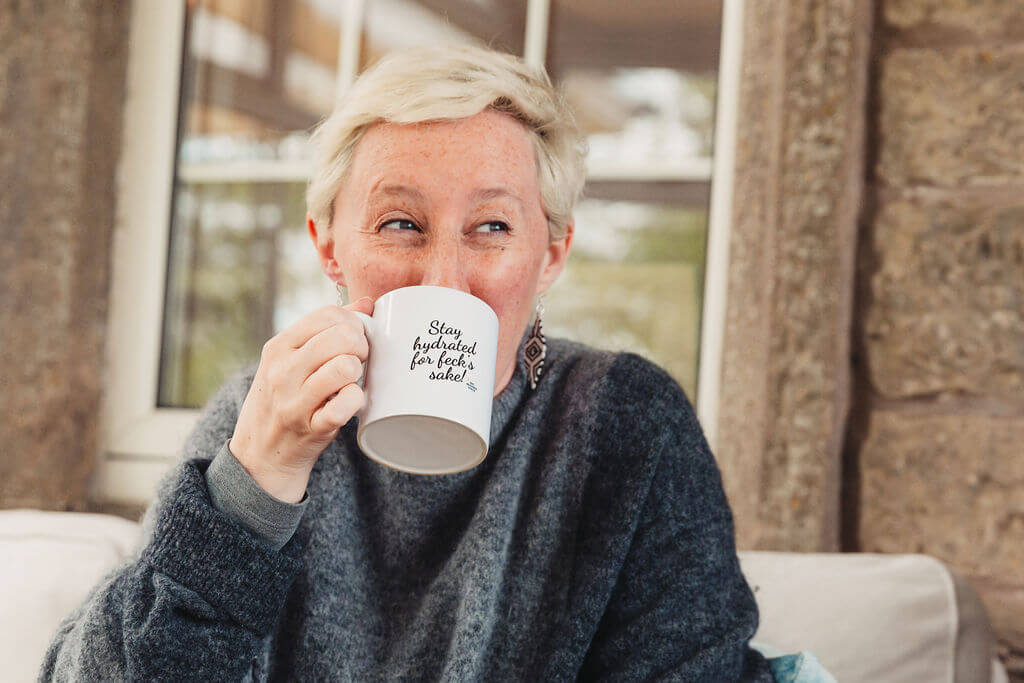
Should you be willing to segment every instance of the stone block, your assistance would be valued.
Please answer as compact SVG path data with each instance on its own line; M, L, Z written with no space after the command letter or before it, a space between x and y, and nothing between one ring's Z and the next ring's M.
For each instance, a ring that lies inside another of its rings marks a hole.
M932 555L970 576L983 576L1006 584L1020 583L1024 566L1024 460L1020 446L1024 441L1024 417L994 417L974 415L915 415L907 412L875 411L870 415L867 438L860 452L861 474L859 540L862 551L896 553L918 552Z
M1024 680L1024 530L1024 458L1020 457L1024 431L1024 417L1006 418L972 415L916 415L908 412L876 411L870 415L868 435L860 454L861 479L859 537L862 552L923 553L934 556L968 576L982 598L998 640L999 655L1014 681Z
M903 30L922 28L954 30L974 37L1018 35L1024 33L1024 5L1018 2L1003 0L882 0L883 20L892 27Z
M743 25L744 57L742 67L737 139L735 184L728 281L729 302L726 313L718 423L715 450L734 517L738 547L748 548L761 547L764 535L762 492L763 449L768 426L767 397L769 345L748 340L764 338L768 325L771 238L774 233L778 202L778 159L781 100L779 71L784 44L778 29L780 18L768 0L755 0L746 4Z
M54 509L86 508L89 478L96 461L111 244L115 209L115 176L118 161L130 14L124 5L92 1L77 3L5 3L0 6L0 122L0 232L0 461L0 507L34 507Z
M1024 171L1024 44L986 47L964 47L952 50L921 49L896 49L883 57L879 87L880 101L878 176L885 184L898 186L925 185L949 187L998 185L1019 180Z
M906 398L916 396L965 394L993 398L1013 404L1024 404L1024 201L1010 197L999 201L897 200L883 204L875 225L873 249L877 267L870 280L870 296L864 320L869 375L874 388L886 398Z
M725 339L719 424L720 456L728 494L736 512L740 547L800 551L839 549L839 464L849 382L849 319L861 178L867 70L872 20L869 4L859 0L805 0L781 4L773 0L761 0L745 4L744 40Z

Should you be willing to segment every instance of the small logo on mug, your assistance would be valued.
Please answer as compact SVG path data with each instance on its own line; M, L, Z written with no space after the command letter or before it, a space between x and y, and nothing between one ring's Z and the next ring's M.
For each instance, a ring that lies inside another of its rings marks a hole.
M467 387L471 390L475 392L477 391L477 387L470 381L471 382L467 382Z

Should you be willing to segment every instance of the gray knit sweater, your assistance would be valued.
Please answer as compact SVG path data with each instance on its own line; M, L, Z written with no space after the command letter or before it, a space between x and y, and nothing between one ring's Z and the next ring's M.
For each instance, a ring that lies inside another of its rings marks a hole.
M530 391L521 359L508 386L495 398L489 453L483 464L463 473L433 477L413 475L382 467L361 454L354 440L356 419L343 428L315 465L294 529L282 529L278 543L253 529L281 511L253 509L250 523L213 502L204 473L231 435L255 368L229 380L209 403L147 517L145 540L137 556L103 580L61 625L43 663L40 680L438 680L453 681L690 680L702 681L773 680L765 659L747 644L757 627L757 608L736 556L732 520L718 470L683 391L663 370L636 355L605 352L563 340L549 339L546 369L536 389Z

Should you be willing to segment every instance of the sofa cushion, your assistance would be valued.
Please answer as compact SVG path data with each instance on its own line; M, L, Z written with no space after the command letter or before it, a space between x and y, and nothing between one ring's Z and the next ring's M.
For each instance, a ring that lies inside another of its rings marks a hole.
M49 643L61 620L73 611L106 573L113 569L132 553L139 538L139 524L118 517L98 514L49 512L32 510L0 511L0 588L0 661L4 662L4 680L33 681Z
M759 551L740 551L740 562L760 608L760 626L754 638L785 651L812 651L824 667L840 681L991 681L992 633L982 605L966 583L957 591L959 581L945 565L931 557L917 554L819 553L790 553Z

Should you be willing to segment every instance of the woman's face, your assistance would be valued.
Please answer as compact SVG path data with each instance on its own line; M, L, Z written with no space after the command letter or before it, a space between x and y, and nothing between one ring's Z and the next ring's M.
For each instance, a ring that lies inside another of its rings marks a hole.
M414 285L437 285L466 291L488 303L496 312L500 325L494 394L504 389L514 370L518 345L531 315L534 296L546 290L562 270L571 245L572 225L564 239L550 242L546 217L541 205L536 158L529 131L510 116L489 110L465 119L406 125L380 123L367 130L357 147L345 182L335 200L333 225L326 230L306 219L325 274L348 289L352 301L367 295L375 299L393 289Z

